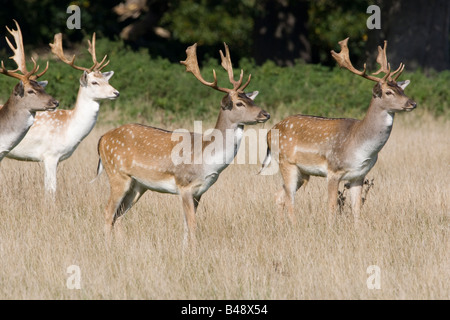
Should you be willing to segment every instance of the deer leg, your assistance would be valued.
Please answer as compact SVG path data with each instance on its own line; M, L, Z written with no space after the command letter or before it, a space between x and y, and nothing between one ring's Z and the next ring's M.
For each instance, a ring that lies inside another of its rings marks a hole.
M121 215L120 213L123 201L129 192L132 181L131 177L125 176L120 176L118 175L110 178L110 196L107 205L105 209L105 234L108 245L110 243L111 239L112 230L116 221L117 217Z
M147 189L143 187L138 183L133 179L131 185L123 198L114 215L113 222L114 227L120 240L124 238L123 234L122 221L123 217L128 210L137 202Z
M201 197L201 194L200 196L194 197L194 213L196 213Z
M196 198L188 191L181 192L182 203L184 214L184 236L183 245L185 248L188 244L195 248L196 244L196 236L195 238L196 224L195 213L199 203L200 197Z
M360 217L360 213L362 201L361 194L362 196L362 188L364 180L364 177L363 179L355 181L350 183L350 188L349 188L351 200L352 212L354 217L355 225L358 225Z
M337 211L337 206L338 190L339 184L341 177L340 175L332 174L327 177L328 179L328 208L329 218L330 218L334 217Z
M282 214L285 206L287 206L288 212L288 216L292 224L296 224L296 219L294 213L294 208L295 192L300 188L303 183L303 179L299 170L297 166L295 165L284 163L280 163L280 169L284 182L282 191L279 190L278 197L282 197L279 202L284 201L281 210Z
M45 191L51 195L54 196L56 192L57 184L57 168L59 161L59 159L55 158L46 158L44 161L44 170L45 168L44 177L44 181Z

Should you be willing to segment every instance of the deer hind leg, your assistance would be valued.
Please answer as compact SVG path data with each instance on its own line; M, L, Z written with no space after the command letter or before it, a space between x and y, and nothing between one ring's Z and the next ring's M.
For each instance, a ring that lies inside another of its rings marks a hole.
M112 231L117 218L123 215L123 202L126 197L130 197L129 194L132 190L132 180L129 176L117 175L110 178L110 196L106 207L105 208L105 234L107 242L110 243Z
M338 203L337 201L338 197L338 192L339 184L341 179L341 175L331 173L327 176L328 184L328 218L331 219L335 217L336 216ZM331 220L328 221L331 222Z
M134 180L132 180L130 187L123 198L114 215L113 222L114 229L115 229L119 238L123 239L122 219L125 214L140 198L144 194L147 189Z
M296 223L296 219L294 213L294 209L295 193L309 178L310 176L302 175L298 167L295 165L283 162L280 162L280 169L283 179L283 188L277 192L276 197L276 201L278 205L278 210L279 216L283 220L284 208L287 206L289 220L294 224Z

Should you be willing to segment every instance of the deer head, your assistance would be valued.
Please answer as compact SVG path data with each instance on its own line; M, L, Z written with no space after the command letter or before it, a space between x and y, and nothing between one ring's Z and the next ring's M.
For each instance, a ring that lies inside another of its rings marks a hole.
M114 72L112 71L102 73L101 70L105 68L109 63L110 61L106 61L107 54L99 63L96 58L96 51L95 47L96 37L95 32L92 37L92 42L88 40L88 50L92 57L93 65L88 68L75 65L75 54L70 60L65 57L62 46L62 34L60 32L54 36L54 43L50 43L51 50L60 60L69 65L74 69L84 71L80 79L80 86L87 95L94 100L107 99L115 99L119 96L119 92L109 84L109 79L113 76Z
M38 73L39 67L33 57L32 59L33 67L29 72L26 66L26 61L21 30L19 25L16 20L12 20L16 23L17 30L10 29L6 27L7 31L12 35L16 44L16 48L7 37L5 37L8 44L14 54L10 58L19 66L14 70L6 70L3 60L1 63L0 73L21 80L14 88L13 93L8 101L10 105L18 105L27 110L34 113L34 112L55 109L59 103L52 97L45 92L44 88L47 84L47 81L43 81L37 82L36 80L44 74L48 69L49 64L47 63L46 67L42 72Z
M366 64L364 64L364 69L360 71L353 67L349 57L349 50L347 45L349 37L339 42L342 51L339 54L332 50L331 53L333 57L341 68L347 68L350 72L377 83L373 89L373 101L382 108L389 112L410 111L416 108L416 103L404 94L404 90L410 82L409 80L397 82L397 80L403 71L405 66L403 63L394 71L392 73L390 65L387 61L386 51L387 41L384 41L384 47L382 48L378 45L378 55L376 61L380 66L379 70L370 75L366 74ZM375 76L384 72L384 76L380 78Z
M221 112L227 115L227 118L232 122L238 124L248 124L261 123L267 121L270 117L270 115L259 107L254 104L254 99L258 93L257 91L246 94L243 90L247 87L251 80L251 74L245 84L242 85L243 79L243 70L241 70L239 80L236 81L234 78L231 60L228 46L224 42L225 50L225 56L220 49L221 63L222 67L227 71L230 83L234 86L231 88L218 87L216 73L213 68L213 72L214 82L207 82L202 76L199 69L196 52L197 44L188 47L186 51L187 57L185 61L180 61L180 63L186 66L186 71L191 73L203 84L216 90L226 93L221 102Z

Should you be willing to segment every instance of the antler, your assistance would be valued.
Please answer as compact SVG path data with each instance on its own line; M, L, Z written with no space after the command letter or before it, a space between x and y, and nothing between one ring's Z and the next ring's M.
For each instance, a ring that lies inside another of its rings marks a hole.
M191 72L201 83L205 85L213 88L219 91L227 93L234 92L243 92L244 88L249 84L251 79L251 74L249 77L248 81L241 87L243 76L243 69L241 72L239 81L234 81L232 66L228 46L224 43L225 47L225 51L226 55L224 56L221 50L220 53L222 61L221 66L227 71L229 76L229 80L233 85L233 89L218 87L216 74L214 68L213 70L214 82L208 82L202 77L199 69L197 56L196 54L197 42L195 44L187 48L186 52L187 56L186 61L180 61L180 63L186 66L186 72Z
M402 72L404 68L404 64L400 62L400 65L398 69L393 72L390 71L390 65L387 61L386 50L387 45L387 41L385 39L383 50L379 45L378 48L378 55L376 61L381 66L379 70L376 72L371 74L376 75L382 72L386 73L385 77L389 80L394 80L394 81L399 77ZM396 73L398 73L396 77L392 78Z
M52 53L56 55L60 60L78 70L86 71L89 69L83 67L77 66L74 64L76 56L74 54L71 60L67 59L64 54L62 46L62 35L63 34L59 33L54 35L54 43L49 43Z
M390 65L387 61L386 50L387 45L387 41L384 41L384 48L378 47L378 55L376 61L380 66L379 70L371 74L376 75L382 72L386 74L381 78L376 77L366 74L366 64L364 64L364 69L360 71L353 67L349 57L349 50L347 44L349 37L339 42L341 49L341 53L336 53L333 49L331 52L332 56L337 62L341 68L345 68L354 73L372 81L384 83L384 82L389 81L396 80L400 75L404 68L404 64L401 62L399 68L393 72L391 72ZM395 78L391 77L397 73L398 73Z
M376 75L377 75L381 72L385 73L389 73L390 71L390 66L387 62L386 49L387 43L386 39L384 42L384 46L383 50L379 45L378 48L378 55L376 61L380 66L380 69L376 72L371 74Z
M95 45L96 39L96 35L94 31L92 39L92 43L88 40L89 47L88 50L92 57L93 62L94 64L90 69L90 71L94 70L96 71L100 71L110 63L110 60L108 60L102 67L102 65L105 61L107 57L107 55L106 54L100 63L97 62L96 57Z
M54 35L54 43L50 43L51 50L60 60L78 70L90 72L95 71L100 71L109 64L110 61L106 62L102 67L102 65L105 61L107 57L107 54L99 64L96 59L95 44L95 33L93 34L92 43L88 40L89 47L88 50L92 57L93 63L92 67L89 68L78 66L74 64L76 56L77 55L73 55L72 59L70 60L65 57L62 46L62 35L63 34L59 33Z
M16 20L12 19L16 23L17 30L10 29L6 26L7 31L13 36L15 42L17 47L14 47L10 40L6 36L5 38L9 46L14 54L9 58L14 60L18 67L17 69L13 70L6 70L3 61L1 61L1 65L0 72L8 76L16 78L20 80L25 83L27 83L31 80L35 80L43 75L48 69L49 65L48 61L45 69L39 74L35 74L39 69L39 67L33 57L31 59L33 63L33 67L31 71L28 71L26 67L26 62L23 44L23 40L21 30L19 25ZM22 74L17 73L19 70Z
M251 75L249 75L249 78L242 88L239 89L242 83L243 79L243 70L241 69L240 77L239 81L235 81L234 79L232 65L230 57L229 49L226 43L224 41L225 51L225 57L220 49L221 60L222 60L221 64L223 68L227 71L229 76L229 80L233 85L233 90L242 92L249 83L251 79Z
M17 30L10 29L7 25L6 27L7 31L12 35L17 46L17 48L15 48L8 38L9 37L5 37L6 41L13 52L15 54L9 58L13 60L14 60L18 67L15 71L20 71L24 74L28 73L26 66L25 59L25 55L23 45L23 40L20 27L19 26L16 20L12 20L16 23Z
M180 61L180 63L186 66L186 72L191 72L201 83L205 85L213 88L219 91L226 92L225 88L219 88L217 85L217 81L216 74L214 68L213 71L214 81L212 82L208 82L202 77L199 69L197 56L196 54L197 42L193 45L188 47L186 50L187 57L185 61Z

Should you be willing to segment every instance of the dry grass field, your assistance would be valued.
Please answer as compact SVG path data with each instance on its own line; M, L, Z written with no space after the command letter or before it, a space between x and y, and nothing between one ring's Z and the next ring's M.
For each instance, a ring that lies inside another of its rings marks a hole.
M326 183L324 179L312 177L309 184L297 193L295 211L298 218L298 225L277 222L273 193L281 187L281 176L257 176L260 165L231 165L203 197L197 215L197 251L182 251L183 225L181 201L177 196L147 192L124 219L125 238L122 242L114 241L111 249L106 249L103 232L103 211L109 192L106 173L90 185L96 173L98 139L109 127L96 127L71 158L61 163L58 172L58 190L55 203L45 197L43 186L43 165L35 163L27 163L4 159L1 164L0 177L3 186L0 191L0 299L450 299L450 175L450 123L410 114L397 115L392 134L377 163L368 176L375 183L362 210L363 224L356 230L348 207L329 227L326 217ZM373 264L380 268L380 289L369 289L367 268ZM68 279L73 275L67 271L70 265L79 266L81 289L68 289ZM264 126L269 129L275 122L271 120Z

